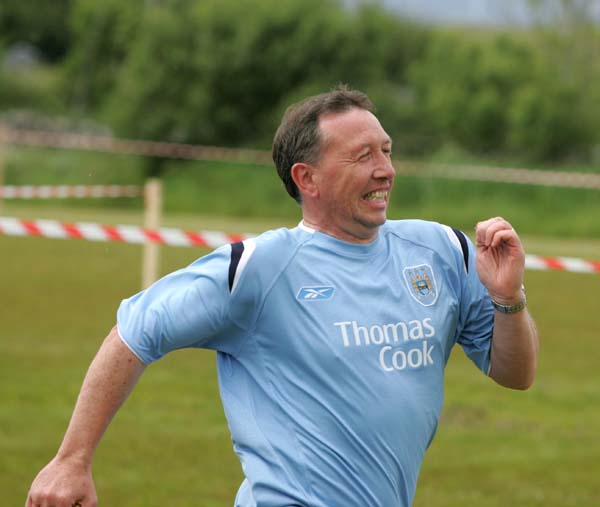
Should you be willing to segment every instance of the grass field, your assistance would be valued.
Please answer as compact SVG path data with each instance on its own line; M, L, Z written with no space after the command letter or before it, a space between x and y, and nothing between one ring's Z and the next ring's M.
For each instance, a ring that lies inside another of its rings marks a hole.
M537 321L542 341L539 372L535 386L527 392L504 391L479 374L458 348L448 365L446 403L438 434L425 459L414 507L539 507L598 506L600 501L600 378L597 367L600 352L600 276L552 272L528 272L526 279L531 310ZM141 248L129 245L0 236L0 295L0 486L3 506L21 506L32 478L54 453L64 432L86 367L114 321L115 310L120 300L139 290ZM231 505L242 475L230 441L217 392L214 353L199 351L179 351L150 367L132 396L112 424L97 453L94 474L101 505L137 507ZM569 241L528 236L524 240L531 253L600 259L600 242L575 239ZM167 216L164 223L192 229L213 228L234 232L257 231L274 225L268 221L227 220L180 214ZM69 207L45 208L44 218L95 220L110 223L140 223L138 212L78 209L76 219ZM162 250L162 270L166 273L195 259L203 250L168 248ZM6 203L3 213L32 218L39 216L39 207Z

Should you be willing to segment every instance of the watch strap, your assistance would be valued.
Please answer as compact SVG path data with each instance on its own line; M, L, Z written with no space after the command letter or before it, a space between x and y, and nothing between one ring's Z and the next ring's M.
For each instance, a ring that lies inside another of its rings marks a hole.
M522 298L520 302L516 304L512 305L504 305L497 302L492 298L491 301L493 306L495 310L505 314L512 314L517 313L521 311L525 308L527 304L526 295L524 287L522 287Z

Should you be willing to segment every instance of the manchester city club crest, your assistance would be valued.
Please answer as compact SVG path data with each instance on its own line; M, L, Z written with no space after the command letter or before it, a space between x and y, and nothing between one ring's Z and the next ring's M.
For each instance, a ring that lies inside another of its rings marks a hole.
M436 302L438 295L438 291L432 268L427 264L423 264L404 268L403 273L405 281L412 296L416 301L425 306L431 306Z

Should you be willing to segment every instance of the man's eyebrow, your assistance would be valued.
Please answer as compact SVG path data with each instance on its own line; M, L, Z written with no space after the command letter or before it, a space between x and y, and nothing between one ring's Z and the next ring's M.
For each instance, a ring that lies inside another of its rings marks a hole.
M358 156L363 152L368 149L370 149L370 144L366 143L363 143L363 144L355 146L348 151L348 154L353 157Z
M350 150L350 153L355 154L372 147L372 143L364 143L355 147ZM381 146L392 146L392 140L391 138L387 138L381 142Z

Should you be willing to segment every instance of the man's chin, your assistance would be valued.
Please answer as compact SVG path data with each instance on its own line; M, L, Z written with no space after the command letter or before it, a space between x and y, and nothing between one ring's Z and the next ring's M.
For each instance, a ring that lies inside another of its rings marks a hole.
M361 225L367 229L376 229L383 225L386 222L387 218L385 213L377 216L362 217L357 220Z

